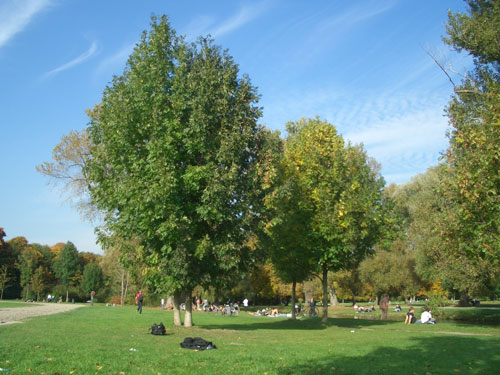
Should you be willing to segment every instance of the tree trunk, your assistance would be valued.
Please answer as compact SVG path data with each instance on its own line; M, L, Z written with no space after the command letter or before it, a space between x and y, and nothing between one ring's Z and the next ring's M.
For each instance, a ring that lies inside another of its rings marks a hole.
M70 302L69 301L69 288L67 288L66 293L66 303Z
M292 284L292 292L291 299L292 311L292 315L291 319L294 320L296 320L296 312L295 308L296 294L296 281L294 280Z
M314 297L313 296L313 286L311 281L307 281L303 283L304 299L305 303L312 302Z
M0 296L0 300L4 300L3 299L4 288L2 287L1 293Z
M336 294L335 288L330 284L329 286L329 290L330 304L333 306L338 306L339 303L338 298Z
M353 293L352 298L353 305L356 304L356 295L354 294Z
M125 271L125 288L124 295L123 300L124 298L124 304L126 304L126 300L128 292L129 280L129 275L128 271Z
M164 308L168 310L173 308L173 297L171 296L167 296L167 298Z
M125 276L125 272L126 271L122 270L121 275L121 282L120 299L120 305L124 306L124 288L125 280L124 282Z
M462 291L460 295L459 306L464 307L470 306L469 305L469 296L467 292L466 291Z
M186 292L185 307L184 327L191 327L193 326L192 315L192 291L190 290Z
M27 284L26 291L26 295L25 299L27 302L29 295L29 284Z
M328 319L328 268L326 264L326 263L322 265L323 271L323 277L322 281L323 287L323 306L322 321L323 323L327 323Z
M38 304L39 300L39 292L37 292L37 299L36 301Z
M176 326L180 326L182 325L180 312L181 294L180 292L174 292L173 297L173 313L174 325Z

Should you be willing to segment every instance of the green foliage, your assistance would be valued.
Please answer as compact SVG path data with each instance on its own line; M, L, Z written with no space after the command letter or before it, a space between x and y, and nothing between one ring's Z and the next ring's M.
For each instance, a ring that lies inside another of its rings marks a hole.
M165 17L153 17L150 31L144 33L129 59L123 74L116 77L104 91L101 104L90 114L89 132L92 156L87 169L94 203L105 213L104 231L135 242L137 246L133 250L139 262L146 266L142 271L149 285L158 290L192 290L195 286L224 285L245 269L250 258L249 237L257 219L259 179L257 172L262 133L256 121L262 112L255 105L259 96L247 77L239 78L237 66L229 55L206 38L189 45L178 38Z
M298 222L304 235L299 245L304 247L312 264L320 265L323 283L323 305L328 306L328 271L355 267L366 254L372 251L372 247L378 237L381 220L382 189L384 182L378 172L378 167L374 161L368 157L361 146L346 145L341 136L337 134L335 127L318 119L303 119L297 122L287 123L288 136L285 151L291 184L295 187L293 199L298 199L297 206L299 210ZM327 319L327 308L323 309L323 320Z
M101 268L95 263L91 262L85 266L83 273L83 277L81 286L86 295L90 295L91 291L98 291L102 288L103 284L103 276Z
M68 292L70 283L79 270L79 265L78 252L74 244L68 241L63 248L54 263L54 267L56 275L60 280L61 284L66 288L67 293L66 303L68 300Z

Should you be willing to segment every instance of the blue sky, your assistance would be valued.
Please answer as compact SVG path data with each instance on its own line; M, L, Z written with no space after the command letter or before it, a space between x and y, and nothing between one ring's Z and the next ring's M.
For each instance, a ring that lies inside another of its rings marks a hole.
M35 172L35 166L51 159L52 148L71 130L80 130L88 124L84 110L99 102L104 88L114 74L120 74L142 31L148 28L151 14L167 14L173 27L189 40L209 34L234 57L242 73L248 74L259 90L264 113L261 122L270 128L283 131L285 122L315 115L335 125L343 136L355 143L363 143L369 154L382 164L382 173L388 183L404 183L438 162L439 155L447 147L445 107L452 93L451 84L425 51L430 51L447 64L451 62L456 70L464 69L468 61L452 52L442 43L448 10L463 11L466 5L460 0L390 0L316 1L282 0L236 1L105 0L0 0L0 141L1 178L0 226L5 228L7 239L23 235L30 242L52 245L70 240L82 251L100 252L93 231L94 224L82 220L63 192L47 184L47 179Z

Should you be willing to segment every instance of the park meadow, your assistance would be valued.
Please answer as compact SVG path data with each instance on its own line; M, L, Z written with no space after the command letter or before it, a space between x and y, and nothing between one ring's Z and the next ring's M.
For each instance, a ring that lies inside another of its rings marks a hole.
M12 374L234 374L413 374L418 375L441 374L495 374L500 365L500 332L498 323L489 324L454 321L440 322L436 325L403 325L404 313L390 315L390 320L381 321L375 313L368 319L357 315L348 307L332 309L327 323L322 323L320 318L304 318L293 321L287 318L255 316L242 312L237 316L223 316L211 313L195 312L193 318L194 326L190 328L172 326L172 312L146 307L142 315L136 314L134 306L115 307L97 304L92 307L87 306L65 313L29 319L23 323L0 326L0 367ZM200 337L217 345L215 350L195 351L181 348L180 344L187 337ZM152 324L164 322L167 329L166 336L152 336L148 330ZM16 306L14 302L1 302L0 308Z

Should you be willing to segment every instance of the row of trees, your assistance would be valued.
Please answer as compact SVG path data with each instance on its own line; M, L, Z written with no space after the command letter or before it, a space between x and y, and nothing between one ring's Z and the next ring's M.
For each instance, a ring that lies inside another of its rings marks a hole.
M6 298L30 300L37 301L46 300L48 294L67 302L71 300L78 301L88 300L92 290L97 291L97 298L102 301L110 299L114 296L120 298L120 302L124 302L127 297L127 288L132 292L136 290L138 282L118 263L118 259L110 249L108 256L102 256L87 252L79 252L72 242L61 243L51 246L29 243L25 237L17 237L5 242L6 232L0 227L0 299Z
M166 17L153 18L150 32L144 32L121 76L117 76L105 90L101 103L89 112L90 122L85 131L68 135L54 151L54 162L41 165L38 170L52 177L63 178L87 194L89 210L101 214L100 241L106 249L117 249L124 266L139 273L143 283L156 292L168 292L174 299L174 324L181 324L179 308L182 295L187 296L184 326L192 325L191 296L195 287L223 289L236 284L256 266L269 262L280 279L290 283L293 302L296 284L317 275L321 282L324 307L334 291L328 275L339 271L350 272L352 280L371 285L376 293L391 292L409 296L425 282L461 292L462 298L496 282L498 275L499 184L498 55L498 2L469 1L470 14L450 14L447 43L456 49L469 51L475 58L475 68L455 90L456 94L448 109L451 124L450 145L443 163L405 186L384 188L377 163L368 157L362 146L347 144L332 125L318 119L305 119L287 124L286 139L256 123L261 114L257 91L246 76L240 77L234 60L207 38L188 45L170 26ZM328 312L326 307L322 316L326 322Z

